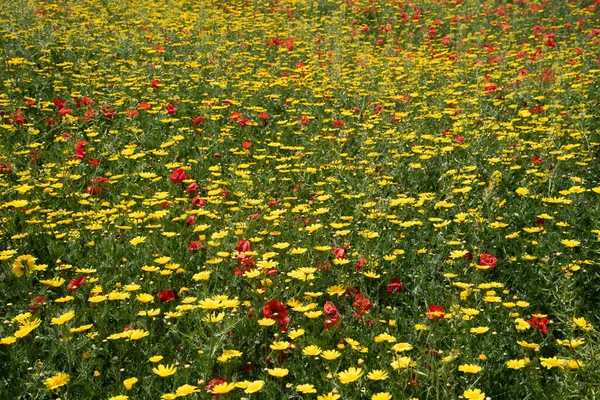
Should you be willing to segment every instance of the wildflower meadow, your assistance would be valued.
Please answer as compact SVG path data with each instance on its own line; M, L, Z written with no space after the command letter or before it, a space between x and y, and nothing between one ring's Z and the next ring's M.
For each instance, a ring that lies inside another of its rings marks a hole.
M0 400L307 399L321 400L458 399L594 399L600 396L600 0L175 0L171 1L59 0L17 0L2 3L0 18Z

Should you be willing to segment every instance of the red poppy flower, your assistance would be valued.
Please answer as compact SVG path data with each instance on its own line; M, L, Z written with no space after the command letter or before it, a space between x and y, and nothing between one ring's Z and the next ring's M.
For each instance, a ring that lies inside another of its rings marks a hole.
M387 293L393 293L402 292L403 290L403 285L400 279L398 278L394 278L387 286Z
M173 104L169 104L165 109L169 115L173 115L177 110Z
M195 196L192 200L191 202L194 206L199 207L203 207L205 203L205 200L201 198L199 197L201 196Z
M531 320L527 320L528 323L533 327L537 329L544 334L548 334L549 330L547 324L548 326L549 321L546 317L539 319L537 317L533 317Z
M356 312L356 313L352 315L356 318L362 317L371 307L371 303L369 299L367 299L365 295L361 293L359 293L354 296L354 301L353 305L352 305Z
M333 248L332 251L336 259L344 259L346 258L345 253L346 253L346 249L344 247L341 247L337 248Z
M444 318L445 314L445 309L442 307L438 305L432 304L429 308L429 312L426 313L426 318L435 322L439 321L440 319Z
M480 255L480 257L479 264L483 266L488 266L492 268L495 268L497 263L497 258L490 254L484 253Z
M191 195L195 194L199 189L199 187L197 183L196 182L192 182L186 189L186 192Z
M86 279L86 277L84 276L80 276L73 279L72 279L68 285L67 290L70 291L74 290L81 286L85 283Z
M194 126L196 126L200 124L204 121L204 117L200 116L197 117L192 119L192 122Z
M170 176L170 179L172 182L177 184L183 182L181 181L185 180L185 171L181 168L175 168L173 172Z
M155 80L152 80L148 83L154 88L160 88L160 84L159 82Z
M72 109L62 108L59 111L58 115L62 117L62 116L69 115L72 113Z
M144 110L148 110L151 109L152 106L148 103L144 102L140 102L138 105L139 108Z
M338 315L338 311L333 302L327 301L324 306L324 312L328 318L336 317Z
M201 249L202 249L203 246L201 241L191 241L189 246L188 251L197 251Z
M173 300L177 297L177 294L174 292L170 290L162 290L162 291L158 293L157 297L163 302L166 303Z
M263 305L263 314L265 318L273 319L277 321L280 325L280 329L285 330L286 325L289 324L290 320L287 316L288 316L288 312L285 305L278 300L274 299L269 301Z
M258 117L260 120L267 121L269 119L269 115L265 113L259 113Z
M242 143L242 147L245 149L249 149L252 145L252 143L250 142L245 141L243 142Z
M239 252L246 252L250 251L251 245L250 241L248 240L240 240L237 245L235 249Z

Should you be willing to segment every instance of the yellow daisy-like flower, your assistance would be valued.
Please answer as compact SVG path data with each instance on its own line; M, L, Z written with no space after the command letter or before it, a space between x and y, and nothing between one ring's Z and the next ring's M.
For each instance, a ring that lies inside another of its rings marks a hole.
M476 334L482 334L487 332L488 330L489 332L489 327L475 327L470 329L470 332Z
M321 357L327 360L334 360L341 356L341 353L335 350L326 350L321 353Z
M17 258L12 265L12 271L15 276L21 278L25 273L29 274L31 273L35 265L36 258L30 255L22 255Z
M134 384L135 384L138 382L138 378L134 377L130 378L129 378L123 381L123 384L126 390L128 390L128 391L132 389Z
M485 398L485 393L483 392L479 389L471 389L464 391L463 395L465 399L470 400L484 400Z
M258 381L254 381L247 385L247 386L244 391L244 392L249 394L257 392L261 390L264 385L264 381L262 380L256 380Z
M506 366L511 369L516 370L524 368L526 365L526 360L524 359L512 359L514 360L509 360L506 362Z
M389 375L387 371L383 370L373 370L367 374L367 378L371 380L383 380L388 379Z
M195 393L199 393L200 391L198 387L187 384L184 384L176 389L176 393L177 397L180 397L189 395Z
M111 397L107 400L127 400L130 398L126 395L119 395Z
M304 329L299 329L295 330L292 330L288 332L288 337L293 340L301 336L305 333Z
M170 365L164 366L166 365L159 364L157 368L153 368L153 373L161 377L167 377L176 373L177 369L178 368L174 365Z
M390 400L392 399L392 395L390 393L386 392L382 392L372 395L371 400Z
M164 357L160 355L156 355L156 356L151 357L150 356L149 361L153 363L157 363L161 361L163 358Z
M577 247L581 245L581 242L580 242L576 240L566 239L565 239L561 241L562 244L570 248Z
M45 386L50 390L54 390L65 385L70 381L70 377L68 374L62 373L57 373L57 374L49 378L44 381Z
M398 352L402 352L409 351L413 349L413 347L411 344L407 343L396 343L392 348L393 351Z
M551 358L540 358L540 364L544 367L548 369L557 368L563 368L564 360L560 359L555 356Z
M289 372L289 370L284 368L272 368L274 369L269 369L267 370L268 374L275 377L280 378L287 376Z
M318 392L316 390L312 384L302 384L296 386L296 390L304 394L314 393Z
M210 393L214 395L217 394L224 394L228 393L236 388L236 384L234 383L223 382L223 383L215 385Z
M275 342L269 346L272 350L279 351L287 350L290 346L290 343L286 341L282 341L280 342Z
M338 393L329 392L329 393L317 396L317 400L337 400L341 398L341 395L337 394Z
M350 367L350 368L337 374L339 379L342 384L347 384L355 381L359 379L364 374L364 370L358 368L352 367Z
M68 322L74 318L75 314L74 310L71 310L58 317L54 318L51 319L51 324L54 325L62 325Z
M472 374L474 374L479 373L482 369L480 366L472 364L463 364L458 367L458 370L461 372Z
M408 366L413 366L414 364L413 360L409 357L400 357L392 361L390 365L395 369L402 369L410 367Z
M145 236L138 236L130 240L130 244L134 246L138 246L137 245L142 243L145 242L146 238Z

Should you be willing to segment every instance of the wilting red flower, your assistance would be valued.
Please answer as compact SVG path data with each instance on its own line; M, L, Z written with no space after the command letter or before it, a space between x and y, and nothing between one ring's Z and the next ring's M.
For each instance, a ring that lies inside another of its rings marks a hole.
M174 114L177 110L173 104L169 104L165 109L169 115L170 115Z
M311 122L310 121L309 117L305 114L301 116L298 123L301 125L306 125Z
M281 330L286 330L285 326L291 321L288 317L288 312L285 305L278 300L274 299L269 301L263 305L263 314L265 318L274 319L279 323Z
M235 249L239 252L246 252L250 251L251 245L250 241L248 240L240 240L237 245Z
M73 279L72 279L68 285L67 290L70 291L74 290L81 286L85 283L86 279L86 277L84 276L80 276Z
M163 302L165 303L174 300L177 296L178 295L174 292L170 290L162 290L162 291L158 293L157 297Z
M62 116L69 115L72 113L72 109L62 108L59 111L58 115L62 117Z
M29 307L29 311L34 314L38 312L38 308L41 306L45 306L46 304L45 300L43 296L36 296L35 298L31 300Z
M337 248L333 248L332 251L336 259L345 259L346 257L346 250L344 247L341 247Z
M402 292L403 290L403 285L400 279L398 278L394 278L387 286L387 290L386 288L387 293L393 293Z
M193 225L195 222L195 217L196 216L192 215L187 219L186 223L188 226Z
M435 322L439 321L440 319L444 318L445 314L445 309L442 307L438 305L432 304L429 308L429 312L426 313L426 318Z
M133 118L131 117L135 117L139 115L139 111L133 109L129 109L128 111L127 109L127 116Z
M245 142L242 142L242 147L245 149L249 149L252 145L252 143L247 141L243 141Z
M354 302L352 306L355 309L356 313L352 315L356 318L359 318L363 316L370 308L371 307L371 303L369 299L363 294L359 293L354 296Z
M497 258L490 254L484 253L480 255L480 257L479 264L483 266L488 266L492 268L495 268L497 263Z
M184 180L185 180L185 171L181 168L175 168L173 172L169 177L172 182L177 184L180 183Z
M53 103L59 110L65 107L66 103L67 102L63 99L59 98L55 98L54 100L53 98Z
M548 326L549 321L546 317L539 319L537 317L533 317L531 320L527 320L528 323L533 327L537 329L544 334L548 334L549 330L547 324Z
M341 325L341 319L337 309L333 303L328 301L324 306L324 312L327 318L324 322L324 329L330 329L336 326Z
M11 123L15 125L22 125L24 122L25 124L25 117L21 114L21 110L17 110L13 115L11 119L10 120Z
M191 241L189 246L188 251L196 251L202 249L203 245L201 241Z
M200 124L204 121L204 117L200 116L197 117L192 119L192 122L194 126L196 126Z
M80 160L84 159L87 153L86 154L85 148L88 144L88 142L84 140L78 140L75 145L74 147L75 151L75 157Z
M92 105L94 104L94 100L86 97L84 96L82 96L80 100L80 101L82 104L87 106Z
M362 254L359 258L359 259L356 264L355 264L353 268L359 270L361 270L366 264L367 260Z

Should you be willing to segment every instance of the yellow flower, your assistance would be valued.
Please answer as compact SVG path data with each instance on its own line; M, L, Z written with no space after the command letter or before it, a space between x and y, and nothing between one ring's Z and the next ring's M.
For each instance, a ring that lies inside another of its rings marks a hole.
M540 358L540 364L544 367L548 369L557 368L563 368L563 364L564 360L560 359L555 356L551 358Z
M374 394L371 398L371 400L391 400L392 398L391 394L387 392L381 392Z
M359 379L364 374L364 370L358 368L352 367L348 368L348 369L337 374L339 379L342 384L347 384L355 381Z
M74 318L75 314L74 310L71 310L58 317L54 318L51 319L51 324L54 325L62 325L68 322Z
M231 383L223 382L223 383L215 385L212 390L210 394L224 394L228 393L236 388L236 384L235 383Z
M402 352L409 351L413 349L413 347L411 344L407 343L396 343L392 348L393 351L398 352Z
M581 242L577 241L578 240L565 239L561 241L562 244L570 248L576 247L580 246Z
M326 350L321 353L321 357L327 360L334 360L342 355L341 354L341 353L335 350Z
M70 378L71 377L67 374L63 373L58 373L53 376L45 380L44 385L50 390L54 390L65 385L69 382Z
M530 191L526 188L521 187L515 190L515 191L518 195L523 196L527 195L529 192Z
M304 394L315 393L316 393L316 390L312 384L302 384L296 386L296 390Z
M17 338L13 336L9 336L0 339L0 344L5 345L10 345L16 342Z
M320 395L317 398L317 400L337 400L341 398L341 395L331 392L326 394Z
M269 375L279 378L285 377L289 372L289 370L284 368L274 368L272 369L268 369L267 371Z
M165 377L172 375L176 373L177 369L178 368L173 365L169 365L165 366L161 364L159 364L157 368L153 368L153 373L154 373L159 376L164 378Z
M592 325L588 322L583 317L577 318L578 317L573 317L573 322L572 326L574 327L578 327L586 331L590 331L592 329Z
M119 395L111 397L107 400L127 400L130 398L126 395Z
M250 394L250 393L254 393L260 391L264 385L264 381L262 380L259 380L251 382L247 387L246 387L244 392Z
M489 327L473 327L475 328L471 328L470 331L471 333L480 334L486 333L489 329Z
M305 331L302 329L298 329L296 330L292 330L288 332L288 336L293 340L303 335L304 335Z
M30 255L23 255L18 257L12 265L12 270L13 274L17 277L21 277L26 273L30 275L34 267L36 258Z
M484 400L485 398L485 393L483 392L479 389L471 389L464 391L463 395L465 399L470 400Z
M188 384L184 384L176 389L176 393L177 397L187 396L187 395L195 393L199 393L201 391L195 386L193 386Z
M565 365L571 370L576 370L584 366L583 362L582 362L579 360L563 360Z
M131 390L134 387L132 386L138 382L138 379L135 377L131 377L133 378L129 378L123 381L123 384L127 391Z
M517 370L525 367L526 363L526 360L524 359L514 359L506 362L506 366L511 369Z
M409 357L400 357L391 362L391 366L395 369L402 369L407 368L410 366L414 366L414 364L413 360Z
M130 244L134 246L138 246L137 245L142 243L145 242L146 238L145 236L138 236L130 240Z
M275 342L269 346L272 350L281 351L289 349L290 343L285 341L280 341L282 342Z
M155 363L160 362L163 358L163 356L159 355L155 355L157 356L150 357L149 360L150 362Z
M479 373L482 369L481 367L473 364L463 364L458 367L458 370L461 372L473 374Z
M374 371L369 372L367 376L369 380L383 380L388 379L389 375L387 371L383 370L372 370Z
M322 351L320 347L319 346L311 345L310 346L306 346L303 350L302 348L302 354L304 354L306 356L317 356L322 353L320 352Z

